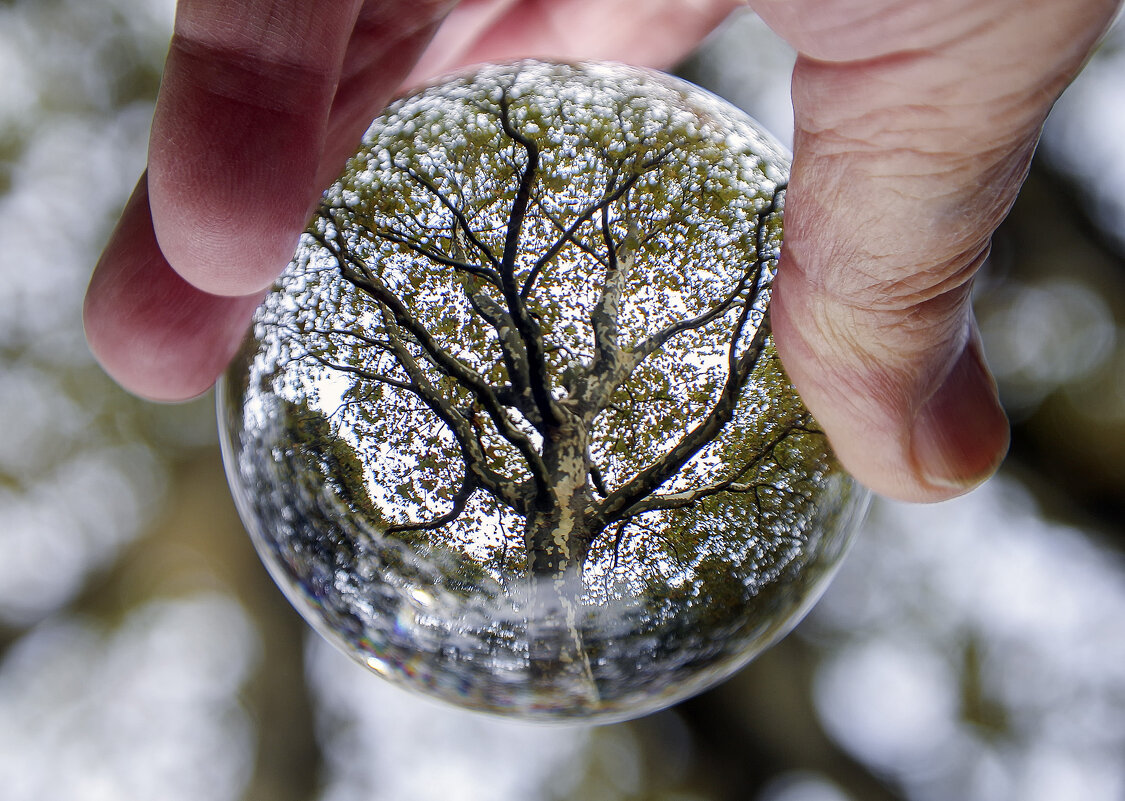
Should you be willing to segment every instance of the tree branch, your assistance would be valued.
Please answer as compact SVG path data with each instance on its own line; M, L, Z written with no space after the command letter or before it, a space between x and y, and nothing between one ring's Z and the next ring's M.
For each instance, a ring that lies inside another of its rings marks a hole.
M480 277L498 286L500 277L493 271L470 262L459 260L440 252L427 247L420 242L399 232L381 229L369 231L372 235L390 242L401 245L431 261L464 272Z
M411 531L430 531L446 525L456 520L464 511L472 495L478 488L470 473L467 470L462 485L454 497L451 509L447 512L430 521L422 523L394 524L386 528L384 533L389 534Z
M313 237L335 257L340 265L342 277L358 289L377 301L384 312L384 328L390 333L394 324L409 332L433 366L472 393L494 422L499 433L515 446L525 458L536 482L546 486L547 474L541 458L530 438L513 423L497 396L493 387L477 372L443 349L424 326L416 320L410 311L396 294L360 260L318 232ZM395 357L409 374L404 358L414 359L392 335L391 344ZM418 367L418 375L424 382L425 374ZM420 379L411 373L411 380L418 384Z
M622 520L651 511L678 509L691 505L704 498L724 492L734 492L738 493L753 492L762 487L761 483L742 484L738 482L748 473L760 467L767 459L775 456L777 447L788 438L798 433L813 434L821 433L810 427L811 418L805 415L792 425L782 428L764 444L755 458L749 461L724 479L710 484L677 492L660 494L654 493L640 500L622 514Z
M527 352L530 391L546 436L549 429L562 422L551 395L551 381L539 325L529 313L516 281L515 271L522 231L539 165L540 152L536 142L515 129L510 119L510 100L506 92L500 98L500 121L505 134L524 149L526 158L509 216L500 271L502 289L509 312Z
M550 217L556 226L561 229L561 234L536 261L526 278L520 292L521 297L528 298L541 272L547 264L557 256L566 243L575 241L574 236L578 229L593 218L593 215L613 201L611 197L617 178L617 172L615 168L610 174L606 192L601 199L590 204L578 214L568 227L562 227L561 223ZM639 176L635 176L634 183Z
M473 231L468 220L462 211L442 192L429 180L408 166L400 166L414 181L426 189L446 208L454 215L456 222L464 233L469 242L480 252L494 269L499 270L500 262L488 246L481 241ZM499 287L499 275L494 272L495 280L495 285Z
M374 381L419 395L418 389L410 383L361 368L332 362L310 351L309 356L324 366L337 371L358 376L367 380Z
M757 257L751 269L744 270L734 290L718 303L695 317L673 323L653 334L632 349L638 364L677 335L689 330L696 330L716 320L735 306L740 296L749 288L747 306L761 292L765 268L772 259L772 254L765 253L765 240L768 218L777 212L779 199L788 184L780 184L775 189L770 203L758 213L755 232Z
M581 250L603 267L607 264L601 254L591 246L575 235L578 227L570 227L564 226L561 220L546 207L539 195L534 195L532 200L542 215L551 222L561 235L560 240L564 243L569 242ZM526 280L520 293L524 298L528 297L538 275L533 269Z
M604 481L604 477L600 467L591 461L589 469L589 475L596 491L604 497L609 495L609 491Z
M513 406L535 425L539 420L538 410L531 398L530 387L530 369L526 350L507 311L485 291L476 291L468 278L461 282L463 291L473 311L490 324L496 333L497 339L513 391L509 397L514 400ZM506 402L500 397L501 403Z
M695 317L675 322L654 333L638 344L632 350L634 367L661 348L671 339L681 333L701 328L719 318L736 305L751 279L751 271L745 271L733 291L723 299ZM759 259L752 274L755 287L761 275L765 261ZM753 298L756 292L751 292L749 298Z
M656 491L659 486L674 475L697 453L716 438L733 417L741 392L750 371L764 348L770 329L767 318L762 321L746 351L736 359L732 358L731 368L718 400L706 417L663 456L646 467L608 496L599 506L595 514L605 525L616 521L638 502ZM741 325L736 327L730 349L735 352L741 331ZM740 320L744 324L750 308L748 303Z
M485 455L477 440L472 423L445 397L432 385L420 366L398 336L396 320L391 319L393 313L384 305L380 303L384 321L396 359L407 374L412 384L411 389L450 430L456 439L465 464L466 477L471 477L478 486L489 491L516 510L522 510L526 504L518 484L488 467ZM537 453L532 449L533 460L529 459L529 466L533 476L539 481L546 481L546 472Z
M337 259L342 277L362 292L375 300L390 311L396 323L411 334L426 355L428 360L438 369L456 380L484 401L486 397L492 394L492 388L484 378L469 366L442 348L425 327L415 319L412 313L395 293L359 259L318 232L312 236Z
M308 333L319 334L326 337L337 335L349 337L364 343L378 350L385 352L390 352L390 343L386 340L379 340L359 332L347 329L337 328L314 328L308 329Z
M616 186L617 169L612 170L606 193L602 198L583 209L570 225L565 228L560 236L543 254L536 262L526 278L520 294L524 298L528 297L538 277L547 264L556 257L567 242L574 241L573 236L581 226L593 219L593 215L603 211L626 195L641 177L660 163L671 151L667 151L657 161L643 163L641 170L629 176L620 186Z
M621 298L635 259L635 247L620 258L619 250L625 243L619 245L615 242L609 217L609 206L604 206L601 211L601 232L607 255L607 266L601 293L590 314L591 326L594 334L595 354L589 369L592 375L607 374L611 384L618 385L624 376L620 375L619 319ZM609 398L599 398L590 405L599 410ZM627 227L632 228L631 219Z

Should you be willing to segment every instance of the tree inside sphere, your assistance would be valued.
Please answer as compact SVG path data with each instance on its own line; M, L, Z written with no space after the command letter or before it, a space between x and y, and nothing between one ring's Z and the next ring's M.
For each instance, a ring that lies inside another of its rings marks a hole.
M837 465L824 437L784 375L771 343L768 303L780 245L788 161L785 152L740 111L689 83L655 72L610 64L522 62L476 68L396 101L375 121L340 179L326 191L291 263L256 313L253 329L218 392L225 461L237 504L265 564L299 610L322 634L369 668L409 688L466 707L530 719L612 721L650 712L700 690L726 676L791 628L814 602L841 557L868 497Z

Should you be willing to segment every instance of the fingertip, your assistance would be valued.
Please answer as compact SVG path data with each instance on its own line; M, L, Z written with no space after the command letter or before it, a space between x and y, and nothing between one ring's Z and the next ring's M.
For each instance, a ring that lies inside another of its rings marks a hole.
M261 291L271 283L290 260L320 191L316 183L338 66L270 61L260 54L250 56L224 45L177 36L173 39L154 118L150 143L148 176L152 222L162 252L173 268L190 284L212 295L241 296Z
M922 405L911 429L911 453L918 475L938 496L951 497L965 493L982 483L996 471L1007 452L1010 437L1008 420L999 400L995 381L985 363L979 339L973 335L943 381Z
M194 200L185 202L174 193L161 188L169 182L157 176L153 181L152 208L155 236L168 263L183 279L198 289L212 295L237 297L260 292L268 288L292 258L307 220L307 203L298 208L282 208L288 204L276 197L272 202L251 202L250 198L211 198L205 205ZM154 173L160 175L159 165L154 164Z
M843 318L841 310L820 311L807 288L789 274L790 281L778 280L771 302L771 320L778 354L794 386L826 434L838 461L856 480L878 494L903 501L929 503L947 500L970 491L995 473L1007 451L1010 430L993 381L984 361L978 336L966 309L959 325L968 335L934 336L928 347L897 364L883 351L888 342L864 342L862 336L842 333L850 326L841 323L836 329L823 321ZM777 277L785 276L784 264Z
M278 153L270 149L277 141L231 144L231 131L221 132L218 141L209 141L210 136L192 134L198 142L172 149L162 144L168 137L158 116L153 129L153 145L149 163L150 206L156 239L169 264L189 283L210 295L241 296L265 290L291 259L316 199L315 174L321 143L313 132L300 133L290 129ZM272 124L262 121L260 137L264 139Z
M131 326L121 324L123 317L106 313L102 305L88 297L84 309L83 320L87 342L94 357L106 373L121 387L132 394L149 401L171 403L191 400L205 393L213 384L216 376L211 376L209 370L189 369L174 366L172 361L163 357L168 350L151 339L138 337Z
M104 370L127 391L149 400L169 402L189 400L207 391L236 352L260 296L222 297L206 293L189 284L170 267L157 246L148 210L146 183L143 177L94 271L83 306L83 322L89 348Z

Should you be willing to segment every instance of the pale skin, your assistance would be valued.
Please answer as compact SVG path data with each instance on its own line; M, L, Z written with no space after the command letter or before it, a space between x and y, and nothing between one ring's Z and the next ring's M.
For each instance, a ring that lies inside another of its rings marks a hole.
M754 0L751 5L799 54L792 85L795 114L794 163L786 204L786 239L772 306L773 329L784 366L847 469L876 492L908 501L937 501L964 493L991 475L1006 452L1009 430L984 359L969 302L971 280L987 254L991 234L1012 206L1050 106L1081 67L1114 15L1119 0ZM666 67L688 52L739 3L730 0L233 0L181 0L150 141L149 164L95 270L86 300L85 323L90 346L106 370L126 389L153 400L180 401L205 392L230 360L266 287L287 263L321 189L337 175L371 119L403 87L464 64L517 57L599 58Z

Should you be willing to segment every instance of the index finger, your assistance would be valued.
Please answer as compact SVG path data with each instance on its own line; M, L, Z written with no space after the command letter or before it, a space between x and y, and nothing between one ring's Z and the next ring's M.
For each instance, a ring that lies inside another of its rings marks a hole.
M150 206L159 247L178 274L199 288L222 295L244 295L266 286L288 259L308 215L328 115L344 52L360 3L356 0L326 4L310 1L249 0L237 3L214 0L183 0L178 4L176 22L153 123L149 157Z
M127 389L148 399L183 400L207 389L224 366L245 329L261 291L288 262L320 189L318 173L331 116L333 139L346 138L363 107L374 108L389 98L449 2L399 0L368 3L362 10L359 0L340 3L182 0L154 124L148 176L143 177L95 271L87 295L85 322L89 346L105 369ZM356 59L362 49L359 75L345 75L348 86L341 96L342 61ZM337 141L327 158L342 158L343 148ZM352 84L363 78L362 97Z

